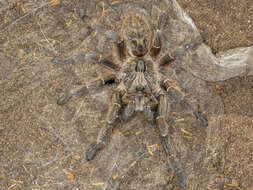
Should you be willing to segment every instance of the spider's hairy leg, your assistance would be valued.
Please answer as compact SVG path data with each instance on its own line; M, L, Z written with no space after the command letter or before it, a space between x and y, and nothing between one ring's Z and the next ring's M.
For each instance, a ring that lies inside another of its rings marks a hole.
M187 51L193 51L197 49L203 42L203 38L200 36L198 37L192 41L192 42L181 45L181 46L173 51L172 50L171 56L175 59L182 57L185 55L186 55Z
M125 108L124 109L122 113L122 119L126 121L132 116L133 116L133 115L135 111L135 106L134 102L129 102Z
M135 112L135 106L136 106L134 101L132 97L130 96L132 95L129 95L125 94L122 98L123 111L122 112L122 118L125 122L126 121L132 117Z
M176 59L169 53L168 53L164 55L160 58L159 62L159 66L165 66L169 64Z
M186 181L185 173L184 170L181 165L176 159L176 157L174 157L173 152L175 152L175 148L168 133L169 133L169 127L166 121L165 117L169 110L167 110L167 99L168 97L163 93L161 93L158 98L158 107L157 112L156 123L160 131L160 134L164 151L165 151L166 155L168 155L169 159L169 163L174 173L176 181L177 181L180 186L185 187Z
M196 110L188 103L184 97L184 95L180 90L173 82L168 79L167 79L163 81L163 85L169 94L175 101L179 102L182 107L194 115L201 126L208 126L208 121L206 117Z
M149 123L154 124L155 120L155 110L157 109L158 103L156 99L153 99L149 102L148 102L144 108L144 113L145 117Z
M123 39L122 41L118 42L114 42L113 45L113 53L112 51L114 60L115 61L117 65L121 65L121 62L125 55L124 54L124 49L125 47Z
M119 64L117 64L105 58L101 55L93 54L94 53L90 53L85 56L85 61L89 62L90 63L96 63L103 66L108 69L112 71L112 72L119 71L120 69L120 68Z
M174 50L173 51L162 56L159 61L159 66L165 66L172 62L173 61L181 57L183 57L188 50L196 50L200 44L201 45L203 43L203 39L200 37L194 41L190 43L185 44Z
M162 37L161 32L160 30L156 30L154 34L154 37L152 46L150 51L150 55L153 57L157 57L159 54L161 50L162 44Z
M72 90L72 91L62 96L57 100L57 104L59 105L63 105L67 103L71 98L78 97L85 95L86 95L90 92L92 92L98 89L107 84L115 83L116 77L114 74L110 73L109 74L105 74L103 75L99 78L95 80L90 82L84 86L80 88Z
M120 66L121 61L124 56L124 42L119 35L115 32L111 30L108 30L97 24L92 24L92 28L95 30L96 30L104 35L113 42L113 46L112 50L113 56L115 62L114 65L119 68Z
M166 121L165 117L166 115L169 111L167 105L168 102L167 101L168 97L164 94L162 92L158 98L158 108L157 113L158 115L156 119L156 122L160 131L161 138L164 151L165 151L166 155L168 155L169 159L169 163L174 173L175 177L175 179L177 182L181 187L185 187L186 183L185 171L184 170L180 163L176 159L176 157L174 157L173 152L175 152L175 147L174 149L173 144L169 135L169 127Z
M196 118L200 125L205 127L208 126L208 122L207 118L203 115L202 114L202 113L196 110L184 99L180 101L181 106L185 108L183 109L185 109L193 114Z
M167 96L166 98L165 94L161 93L159 97L158 98L158 107L156 121L158 127L160 132L161 137L164 137L168 136L168 125L166 121L167 109Z
M162 31L164 27L166 24L168 17L167 19L167 14L165 12L161 12L159 15L158 21L157 24L156 31L154 33L154 37L152 47L150 51L151 56L154 57L158 56L161 50L162 46Z
M100 151L104 148L106 144L110 139L110 137L116 121L117 121L121 108L121 92L119 91L115 91L112 95L111 103L107 117L106 123L100 131L99 136L98 134L97 142L92 144L86 152L86 157L87 161L89 161L93 159L98 153Z
M184 56L187 52L188 51L193 51L197 49L203 42L203 39L200 35L198 38L193 40L192 42L184 44L179 47L173 51L171 53L171 57L174 59L176 59Z
M165 115L167 114L169 110L167 110L167 99L168 97L163 94L162 93L159 97L158 111L158 115L156 119L158 127L159 128L162 141L163 148L167 156L168 154L169 158L169 163L174 173L175 177L175 179L177 182L181 187L185 187L186 181L185 172L180 163L180 162L177 161L173 154L175 152L175 148L173 147L173 143L168 133L169 133L169 127L165 119Z

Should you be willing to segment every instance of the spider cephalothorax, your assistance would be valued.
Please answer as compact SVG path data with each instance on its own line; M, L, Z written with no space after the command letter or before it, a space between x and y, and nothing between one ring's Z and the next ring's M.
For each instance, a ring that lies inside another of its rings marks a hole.
M133 116L135 112L142 112L150 123L156 123L162 138L169 138L168 127L166 120L167 116L167 93L169 93L175 101L179 102L184 108L193 114L202 126L208 126L207 119L201 113L197 111L185 100L184 95L180 90L167 76L163 76L160 72L160 67L167 66L170 61L173 60L169 53L159 56L162 45L162 34L160 26L164 23L166 18L162 12L158 19L159 26L154 30L150 21L141 14L130 12L124 16L121 28L121 35L105 29L101 26L94 24L92 28L99 31L108 37L113 41L113 61L109 61L101 56L89 53L86 57L86 61L96 62L109 68L112 72L104 75L81 88L60 98L57 103L60 105L67 103L72 97L77 97L88 93L95 88L98 88L111 83L116 83L117 85L112 94L109 109L104 126L101 130L96 141L87 151L86 156L87 160L92 160L98 152L104 148L110 137L110 135L120 116L126 121ZM194 47L194 44L186 47Z
M127 49L127 53L132 56L141 57L148 53L151 47L152 36L152 32L150 24L148 23L146 19L143 19L142 15L136 14L137 13L129 15L128 15L124 18L121 30L121 35L125 43Z

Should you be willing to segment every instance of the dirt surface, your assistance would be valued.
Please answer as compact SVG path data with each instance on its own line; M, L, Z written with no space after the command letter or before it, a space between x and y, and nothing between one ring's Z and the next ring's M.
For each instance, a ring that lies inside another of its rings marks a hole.
M0 72L1 87L0 114L0 189L138 189L183 189L178 182L184 182L187 178L189 189L253 190L253 154L253 77L234 78L223 82L206 84L192 79L190 84L197 83L207 90L196 95L212 92L208 98L200 98L200 102L209 98L210 102L200 104L200 109L208 108L207 113L222 112L222 117L218 119L221 125L214 125L206 130L197 126L193 118L176 105L172 106L176 113L170 120L179 120L184 118L184 122L174 123L172 133L177 152L176 161L180 161L178 172L185 168L186 173L178 176L173 171L161 146L161 141L157 132L154 127L146 122L141 114L126 124L123 121L113 135L110 145L93 162L86 162L85 157L85 152L88 146L96 137L100 126L103 125L108 107L108 101L112 87L108 87L97 93L71 102L67 105L62 107L56 105L57 98L65 92L98 76L106 70L91 64L83 66L80 47L98 51L103 51L102 47L94 47L84 42L91 32L79 17L77 7L85 5L90 8L97 2L98 13L103 7L99 1L35 1L10 1L2 0L0 4ZM252 33L253 29L253 4L252 0L218 1L177 0L178 2L190 15L199 29L206 43L212 48L213 52L218 54L232 48L253 45ZM52 63L53 58L65 59L74 56L77 64L66 62ZM178 76L191 77L183 72ZM215 119L215 114L207 116ZM99 44L104 44L107 40L103 40ZM87 9L93 14L93 9Z
M204 38L206 43L211 47L214 53L222 52L232 48L241 47L251 46L252 44L253 38L251 34L253 29L253 3L249 0L236 0L232 1L226 0L205 1L201 0L179 0L180 5L182 6L194 21L201 34Z
M219 142L225 142L223 159L217 168L221 169L221 173L223 177L228 178L231 182L223 189L246 189L251 190L253 189L252 178L253 174L252 161L252 154L253 148L252 144L253 132L253 112L252 108L253 94L253 77L244 77L229 80L219 84L221 86L216 86L224 104L224 106L226 117L226 124L224 128L220 129L213 135L219 137L213 138L214 146L219 146ZM184 8L194 21L208 45L212 48L213 52L218 54L232 48L248 46L252 45L253 39L251 34L253 29L253 2L247 0L231 1L227 0L223 1L189 1L179 0L180 5ZM216 140L220 139L218 142Z

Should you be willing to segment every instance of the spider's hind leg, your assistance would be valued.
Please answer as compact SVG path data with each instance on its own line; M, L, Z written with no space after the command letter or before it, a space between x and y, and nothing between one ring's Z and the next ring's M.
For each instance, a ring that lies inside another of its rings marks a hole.
M156 117L155 113L157 109L158 103L156 99L151 99L150 102L148 102L144 109L144 113L145 117L150 124L154 124L155 122L155 115Z
M200 125L205 127L208 126L208 122L207 118L203 115L202 114L201 112L195 110L187 101L183 99L183 100L180 101L181 106L185 109L190 112L195 116L197 120Z
M162 94L158 97L159 104L158 102L158 108L157 113L158 115L156 119L157 124L160 131L161 138L162 142L163 148L165 152L168 157L170 166L174 173L175 179L177 182L181 187L185 187L186 183L186 178L184 169L181 164L176 158L176 155L172 154L177 152L173 144L173 142L169 134L169 127L166 120L166 115L169 111L167 106L168 104L167 100L168 98L166 95Z
M200 112L196 110L188 103L184 97L183 93L178 88L173 82L167 79L165 81L164 79L163 85L166 89L167 91L172 97L175 101L179 102L182 107L186 110L193 114L196 118L198 122L200 125L205 127L208 126L208 121L206 117Z
M107 117L106 123L100 131L98 136L97 138L97 142L92 144L86 152L86 157L87 161L89 161L93 159L98 153L100 151L103 149L110 139L111 134L115 124L118 118L119 114L121 110L121 96L120 91L116 91L112 94L112 98L111 103Z
M165 94L161 94L158 98L158 105L156 121L158 128L160 132L161 137L167 137L168 135L168 131L169 127L166 121L167 109L168 108L167 105L168 105L167 102L167 96L166 98Z

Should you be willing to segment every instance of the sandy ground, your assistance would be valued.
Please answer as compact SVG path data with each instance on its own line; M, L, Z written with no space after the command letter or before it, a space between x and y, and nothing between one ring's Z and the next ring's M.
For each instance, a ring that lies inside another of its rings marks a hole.
M13 1L1 0L0 5L0 78L1 82L0 119L0 189L112 189L146 189L173 190L182 188L178 186L177 177L169 167L166 156L163 152L158 134L154 127L145 122L142 116L136 117L127 124L122 123L112 138L111 143L96 160L88 163L85 159L85 150L97 135L98 129L103 123L108 107L107 99L111 92L111 87L107 88L100 92L72 102L66 106L62 107L56 105L57 98L68 89L93 79L104 71L93 65L84 67L80 64L52 64L52 59L56 57L63 58L70 57L69 53L85 40L90 31L84 25L76 12L77 5L85 3L80 1L30 1ZM189 179L194 178L193 183L200 183L190 185L191 189L234 190L253 190L253 108L253 77L248 77L230 79L223 82L206 84L221 102L224 113L219 127L209 130L189 128L185 130L175 130L173 134L174 139L181 138L193 150L189 155L189 159L184 158L182 164L203 178L189 175ZM193 19L200 31L205 41L217 55L231 48L253 45L253 2L249 0L218 0L214 1L186 0L177 0ZM200 165L190 166L194 161L193 156L198 150L210 159ZM192 132L190 136L182 137L188 131ZM208 146L204 147L205 138L208 138ZM174 107L178 112L182 112L181 108ZM186 121L192 120L188 114ZM87 1L87 6L92 3Z

